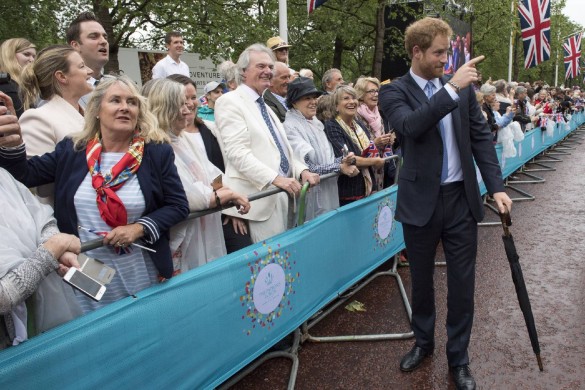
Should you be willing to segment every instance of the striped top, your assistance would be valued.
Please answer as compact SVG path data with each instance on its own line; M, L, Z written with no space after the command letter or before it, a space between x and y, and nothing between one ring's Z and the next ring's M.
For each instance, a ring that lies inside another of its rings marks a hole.
M86 313L133 294L148 287L157 282L157 272L154 264L146 252L134 246L129 246L131 253L118 255L112 246L99 248L86 252L87 256L101 261L115 269L116 273L112 280L106 287L106 291L100 302L96 302L76 290L77 297L82 308ZM113 229L105 223L99 214L96 201L96 192L91 183L91 177L88 173L75 194L74 201L79 225L85 228L107 233ZM134 222L143 214L145 207L145 201L136 174L115 192L126 206L129 224ZM124 153L101 153L101 171L108 171L123 157ZM82 242L93 240L100 237L93 233L80 229L79 235Z

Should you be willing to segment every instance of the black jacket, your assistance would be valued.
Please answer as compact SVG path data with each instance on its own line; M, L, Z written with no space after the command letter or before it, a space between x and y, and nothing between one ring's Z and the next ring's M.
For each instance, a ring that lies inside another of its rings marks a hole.
M266 105L270 107L277 116L282 124L284 122L287 110L274 95L269 89L264 91L263 95Z

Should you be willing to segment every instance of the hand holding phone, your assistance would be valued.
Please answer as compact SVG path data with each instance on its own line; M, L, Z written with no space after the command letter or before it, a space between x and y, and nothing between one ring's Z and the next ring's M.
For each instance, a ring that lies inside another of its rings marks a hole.
M344 159L346 158L349 152L349 150L346 144L344 144L342 148L342 152L343 158Z
M71 267L68 271L63 278L64 281L80 291L95 301L99 302L103 296L106 290L106 287L76 268Z
M22 144L22 140L21 136L20 127L18 123L18 118L13 114L15 111L11 98L7 95L1 92L0 93L0 138L4 138L0 142L0 147L13 147Z

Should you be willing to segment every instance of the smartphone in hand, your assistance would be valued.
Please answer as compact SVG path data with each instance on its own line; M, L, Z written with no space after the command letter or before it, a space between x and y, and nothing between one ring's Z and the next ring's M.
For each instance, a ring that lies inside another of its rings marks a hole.
M97 281L90 277L85 274L77 268L71 267L63 278L64 281L80 291L92 299L99 302L103 296L106 290L106 287Z

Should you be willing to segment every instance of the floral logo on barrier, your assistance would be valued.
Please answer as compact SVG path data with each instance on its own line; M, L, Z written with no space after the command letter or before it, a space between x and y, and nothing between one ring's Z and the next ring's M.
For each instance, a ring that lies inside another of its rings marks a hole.
M274 322L281 316L286 308L292 311L290 296L295 294L294 286L301 274L293 270L297 262L290 259L290 252L286 251L274 250L268 245L266 256L258 258L259 253L254 250L254 255L257 259L247 264L251 273L250 280L245 283L244 290L245 294L240 296L241 305L246 310L241 319L250 321L251 327L243 332L250 336L253 330L259 328L265 328L269 330L274 326ZM276 245L280 249L280 244Z
M378 208L374 222L372 226L373 232L373 237L376 243L374 250L377 248L383 248L392 240L396 225L394 221L395 202L388 197L386 197L378 204Z

